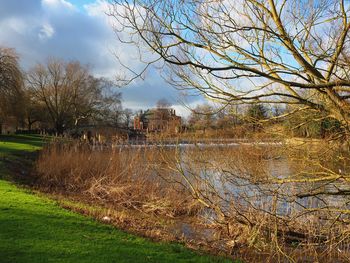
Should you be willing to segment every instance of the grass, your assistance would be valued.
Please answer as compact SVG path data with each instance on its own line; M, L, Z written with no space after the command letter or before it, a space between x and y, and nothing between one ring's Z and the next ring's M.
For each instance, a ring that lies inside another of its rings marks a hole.
M199 254L186 248L179 244L163 243L156 243L149 240L126 233L111 226L102 224L91 219L59 207L57 203L47 198L36 195L5 180L0 180L0 262L27 262L116 262L230 262L222 258ZM41 148L44 142L37 136L0 136L0 153L3 158L19 158L19 153L34 151ZM7 173L0 160L1 173Z
M41 136L37 135L1 135L0 138L0 158L1 156L5 156L12 157L10 156L17 153L30 152L35 151L41 149L45 142Z

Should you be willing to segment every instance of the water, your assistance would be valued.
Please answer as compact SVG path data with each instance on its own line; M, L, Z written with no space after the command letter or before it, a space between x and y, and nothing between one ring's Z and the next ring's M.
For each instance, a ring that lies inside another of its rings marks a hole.
M137 141L127 144L111 146L121 152L126 150L144 151L146 160L148 155L154 155L158 156L152 161L156 163L160 160L170 167L167 177L176 177L180 180L187 179L196 186L206 199L221 199L221 206L228 211L233 203L240 203L243 207L273 213L283 216L294 216L308 209L335 207L339 209L349 209L350 183L343 179L312 182L293 182L293 179L314 178L315 173L321 176L336 175L340 171L344 174L348 169L348 163L339 163L340 156L329 156L328 161L318 160L307 161L308 156L288 156L288 147L281 142L270 140L253 142L246 140L204 140L194 143L187 141L178 142L172 141L164 143L143 141L143 144ZM274 183L277 180L291 180L292 182ZM161 173L165 173L167 169L163 168ZM325 191L329 194L320 194ZM341 190L344 194L338 194Z

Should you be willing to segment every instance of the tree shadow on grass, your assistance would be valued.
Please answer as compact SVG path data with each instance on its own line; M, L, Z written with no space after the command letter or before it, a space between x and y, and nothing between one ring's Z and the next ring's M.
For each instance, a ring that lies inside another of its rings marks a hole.
M30 171L35 159L38 155L38 151L47 143L50 138L45 138L39 135L0 135L0 178L5 178L9 180L13 180L17 181L21 183L26 183L29 179L28 175Z
M19 151L29 151L32 149L38 149L42 147L47 143L47 139L46 139L39 135L0 135L0 152L9 153Z

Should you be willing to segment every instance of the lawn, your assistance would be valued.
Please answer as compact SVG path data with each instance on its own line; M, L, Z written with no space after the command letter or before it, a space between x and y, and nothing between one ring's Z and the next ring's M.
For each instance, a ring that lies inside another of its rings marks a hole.
M10 156L16 153L31 152L39 149L44 145L45 141L42 136L36 135L1 135L0 138L0 158L1 156L5 156L12 157Z
M186 248L179 244L163 243L158 243L123 232L111 226L102 224L91 219L64 209L60 207L53 201L47 198L37 195L6 180L0 180L0 262L27 262L106 262L231 262L221 258L201 255ZM19 153L34 151L41 148L43 144L42 139L37 136L0 136L0 158L19 158ZM0 173L7 173L3 166ZM4 165L0 160L0 167Z

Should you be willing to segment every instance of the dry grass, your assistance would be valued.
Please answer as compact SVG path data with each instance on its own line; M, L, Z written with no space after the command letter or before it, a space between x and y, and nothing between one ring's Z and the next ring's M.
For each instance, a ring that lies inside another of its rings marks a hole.
M164 177L157 176L164 168L164 164L161 163L160 152L144 148L135 149L121 148L112 150L92 151L86 146L82 145L60 144L56 144L48 147L42 152L37 162L38 182L42 187L54 192L72 194L82 194L90 199L116 206L126 207L136 209L144 212L165 215L171 217L194 214L199 208L186 189L180 185L175 185L169 186Z
M348 227L348 208L341 203L334 204L332 197L315 194L315 191L326 190L334 185L336 177L343 186L347 185L347 173L338 178L339 164L346 165L347 157L328 145L309 146L305 145L257 144L244 143L236 146L204 147L200 145L186 148L176 147L127 147L123 146L112 149L91 150L87 145L57 143L48 147L42 152L37 164L37 182L40 188L60 195L73 197L88 204L98 204L109 212L91 212L87 209L74 208L99 218L107 214L116 225L156 238L184 241L194 247L204 247L230 254L240 253L239 257L246 256L247 260L259 262L261 258L267 263L267 256L272 263L277 260L286 262L314 260L322 263L335 257L340 263L348 259L350 231ZM196 235L181 237L174 235L163 218L177 219L201 226ZM328 176L335 176L332 180L313 182ZM153 215L153 220L149 217L140 215ZM341 196L346 202L347 195Z

